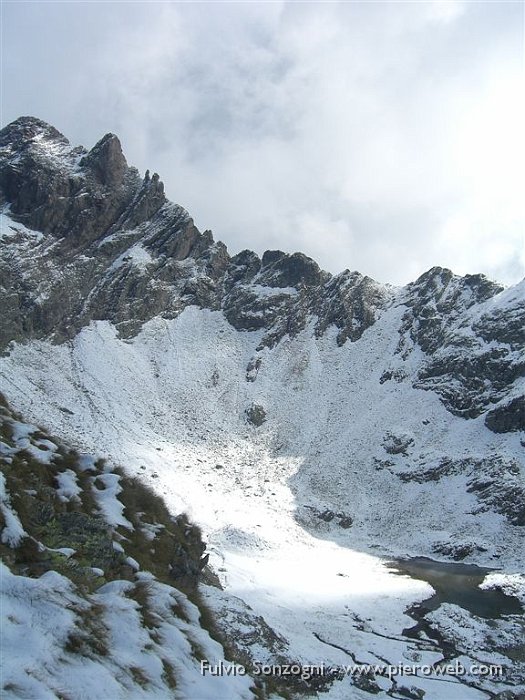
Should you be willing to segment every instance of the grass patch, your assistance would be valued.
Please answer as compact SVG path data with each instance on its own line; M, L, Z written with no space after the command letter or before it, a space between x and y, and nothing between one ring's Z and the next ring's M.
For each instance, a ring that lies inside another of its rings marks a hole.
M138 581L133 588L126 592L126 596L138 603L139 607L139 614L140 614L143 626L149 629L156 629L160 627L162 621L158 614L153 611L150 604L150 600L152 595L152 587L148 582L142 581Z
M180 603L181 602L177 602L172 604L170 607L172 614L179 619L189 624L190 623L190 619Z
M201 568L201 561L205 548L199 528L191 524L185 513L173 518L162 498L148 486L142 483L139 479L122 476L119 483L122 489L118 497L124 505L124 515L134 526L133 532L121 527L118 531L125 539L124 545L127 554L138 561L142 568L151 572L161 581L182 590L195 587ZM143 529L146 524L160 526L152 539Z
M129 670L131 675L135 683L139 685L145 689L149 684L149 680L140 667L133 666L129 668Z
M174 667L170 662L163 658L161 658L161 662L163 667L162 679L167 686L172 690L175 690L177 686L177 682Z
M135 477L128 477L124 475L121 469L117 468L113 471L121 476L120 483L122 491L119 495L119 500L124 504L125 508L124 515L132 522L139 524L140 520L139 514L146 514L148 522L163 524L167 526L174 521L166 505L161 497L157 495L153 489Z
M89 657L106 656L109 654L109 637L108 630L102 619L104 609L102 605L96 603L92 603L87 607L75 611L79 619L76 629L70 633L64 647L65 651L71 653Z

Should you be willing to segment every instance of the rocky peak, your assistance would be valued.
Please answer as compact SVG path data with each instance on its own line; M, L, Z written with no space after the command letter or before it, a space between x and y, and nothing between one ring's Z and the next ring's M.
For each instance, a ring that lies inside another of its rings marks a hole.
M422 275L414 282L407 286L406 303L410 306L420 308L431 305L440 310L449 311L459 306L469 309L472 305L481 303L491 298L503 290L502 286L490 280L481 274L458 276L447 268L433 267Z
M279 250L273 250L264 252L262 259L262 268L260 276L260 281L270 287L297 287L301 285L310 286L314 286L320 284L323 279L331 276L323 273L315 261L301 253L287 254Z
M405 329L426 353L432 353L443 345L447 333L454 321L466 310L491 298L503 290L502 286L489 280L482 274L461 277L453 274L451 270L435 266L419 277L415 282L408 285L402 302L412 310L405 315Z
M268 267L273 265L281 260L286 257L286 253L280 250L268 250L264 252L262 259L262 267Z
M340 346L348 340L354 342L358 340L366 329L373 325L383 311L391 302L394 295L390 290L369 277L363 275L356 271L346 270L325 282L323 294L320 298L321 303L318 309L318 320L315 331L319 334L324 333L330 325L335 325L339 330L337 341Z
M250 250L244 250L231 258L227 272L225 282L225 287L228 291L237 283L241 282L246 283L252 280L261 268L261 261L257 254Z
M467 418L475 418L490 409L486 426L497 431L502 425L507 430L525 428L525 415L515 408L521 404L506 403L509 396L519 391L519 382L525 374L525 358L523 354L525 343L525 307L523 303L523 294L518 291L519 285L509 291L481 275L454 276L449 270L434 268L408 286L404 302L408 308L403 318L398 349L404 358L409 354L413 343L418 344L428 357L419 370L414 386L437 392L443 403L452 413Z
M3 146L0 150L0 203L8 204L13 218L31 229L60 238L63 252L77 252L105 233L120 217L135 197L141 181L136 170L127 166L118 138L111 133L103 137L88 154L83 147L72 148L67 139L53 127L33 117L22 117L0 131L0 142Z
M90 170L98 181L104 185L111 186L122 184L125 175L128 169L128 164L123 154L121 144L117 136L111 133L107 133L89 152L80 162L81 166Z
M9 124L0 131L0 148L10 147L14 150L20 150L26 148L32 143L40 141L55 141L65 145L69 145L69 140L54 127L40 119L29 116L25 116L17 119Z

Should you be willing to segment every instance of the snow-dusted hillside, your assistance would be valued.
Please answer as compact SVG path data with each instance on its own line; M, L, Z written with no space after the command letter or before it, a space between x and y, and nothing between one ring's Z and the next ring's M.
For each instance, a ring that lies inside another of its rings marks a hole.
M3 254L2 389L16 408L84 450L104 455L154 486L175 513L185 509L202 528L224 592L207 587L205 595L251 660L275 660L276 652L248 632L243 601L273 629L280 657L306 664L425 664L461 658L466 667L481 661L502 664L504 677L418 675L396 678L346 676L323 688L331 698L364 698L388 691L396 697L483 698L502 691L523 692L523 617L516 615L486 621L452 604L442 605L413 636L402 633L417 623L407 613L408 606L431 595L428 584L397 574L386 562L395 557L422 556L502 568L501 586L523 587L525 518L524 413L525 284L504 290L481 276L457 277L437 267L406 288L394 289L347 270L334 278L304 256L268 251L261 260L249 250L231 258L222 244L197 231L185 211L165 201L158 177L141 179L125 162L114 137L106 137L88 154L69 148L48 126L34 120L19 121L2 132Z
M201 674L199 655L224 664L224 650L201 625L201 611L191 600L203 549L199 531L183 516L170 518L162 502L143 487L89 454L80 454L13 414L0 396L0 522L1 526L0 605L2 615L0 641L2 698L103 698L194 697L225 700L253 698L253 680L246 677L212 679Z

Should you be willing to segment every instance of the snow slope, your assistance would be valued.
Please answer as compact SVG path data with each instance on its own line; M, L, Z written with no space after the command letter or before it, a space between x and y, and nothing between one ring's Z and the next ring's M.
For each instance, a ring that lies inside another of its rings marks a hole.
M136 338L122 341L108 322L93 323L68 344L58 346L39 341L17 346L0 364L3 387L18 409L84 448L102 454L148 481L177 513L183 509L204 529L212 555L211 562L227 591L251 606L288 644L288 654L304 663L351 664L353 654L360 662L397 664L410 659L429 664L442 657L434 642L403 638L402 631L413 624L404 609L432 593L428 584L392 573L383 558L398 555L432 555L432 543L476 543L474 562L504 566L508 574L523 571L523 532L490 509L481 513L475 495L467 492L466 474L429 482L403 481L396 474L434 464L444 455L462 460L496 452L510 459L519 459L519 436L490 434L480 420L463 421L447 412L434 393L411 388L407 382L380 384L381 358L392 353L401 308L391 307L357 342L338 347L332 332L316 340L308 330L265 351L255 381L246 382L246 368L261 337L261 332L236 332L220 313L189 307L175 320L150 320ZM410 678L429 700L443 698L443 678ZM353 526L345 529L316 517L314 513L328 509L352 516ZM409 440L408 455L385 453L389 433ZM246 409L255 404L263 406L268 420L258 429L246 421ZM454 698L485 697L454 678ZM349 697L349 677L333 685L329 697ZM352 697L369 696L352 685ZM419 362L415 349L409 362Z

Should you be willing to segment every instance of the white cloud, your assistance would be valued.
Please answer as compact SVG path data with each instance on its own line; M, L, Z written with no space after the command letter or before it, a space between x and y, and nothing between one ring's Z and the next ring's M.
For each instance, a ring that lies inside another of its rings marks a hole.
M461 0L433 0L435 1L425 3L427 10L429 20L438 22L447 23L454 21L463 14L466 8L465 3Z
M235 252L243 248L302 250L334 272L348 266L388 282L405 283L436 263L461 273L481 271L510 283L523 275L523 132L522 7L512 4L472 3L445 0L436 2L376 3L114 4L65 6L42 2L46 12L6 6L6 43L26 42L25 53L7 47L5 100L12 114L33 113L51 121L75 141L91 143L109 129L120 134L130 163L160 171L170 197L188 208L200 228L210 228ZM22 80L17 85L8 79L15 60ZM64 53L74 59L64 66Z

